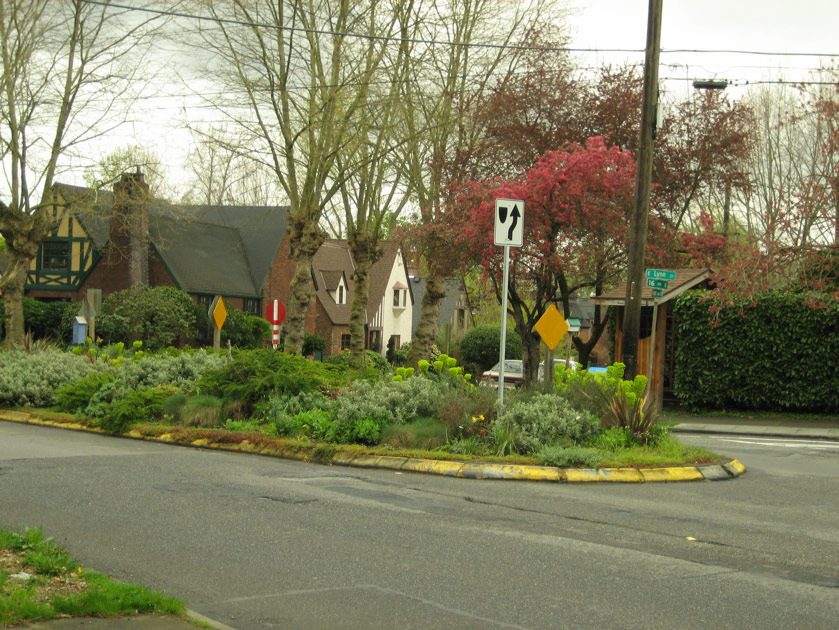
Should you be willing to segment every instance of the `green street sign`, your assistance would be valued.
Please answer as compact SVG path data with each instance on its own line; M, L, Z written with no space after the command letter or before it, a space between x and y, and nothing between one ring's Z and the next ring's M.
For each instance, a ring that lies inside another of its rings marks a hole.
M676 273L672 271L667 270L653 269L646 269L645 276L646 274L646 278L654 279L667 280L676 280Z
M651 279L647 279L646 283L648 287L659 289L667 289L669 285L668 281L664 280Z
M653 290L652 288L652 297L654 298L658 298L663 297L663 289L658 289L654 288Z

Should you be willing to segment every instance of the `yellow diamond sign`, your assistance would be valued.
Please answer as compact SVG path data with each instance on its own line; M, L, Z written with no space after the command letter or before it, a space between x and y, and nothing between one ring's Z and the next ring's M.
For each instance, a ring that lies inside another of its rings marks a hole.
M569 325L558 310L555 305L551 304L534 326L534 330L539 334L549 350L553 350L568 331Z
M213 319L216 327L220 331L226 319L227 315L227 311L224 305L223 299L220 296L216 305L212 312Z

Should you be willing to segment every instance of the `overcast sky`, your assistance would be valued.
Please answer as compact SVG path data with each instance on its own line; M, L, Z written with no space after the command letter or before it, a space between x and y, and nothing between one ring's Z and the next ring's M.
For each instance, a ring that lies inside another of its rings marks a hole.
M665 88L674 92L685 90L685 85L697 78L720 78L739 83L764 79L778 79L780 75L789 80L806 79L808 69L839 61L839 0L663 0L661 49L731 50L770 53L820 53L837 57L798 56L716 53L662 53L660 75L665 80ZM580 48L644 49L646 41L649 0L570 0L577 13L571 17L572 46ZM585 55L588 61L598 65L604 62L616 63L626 59L643 64L643 54L602 53ZM738 96L744 91L735 89L731 95Z
M674 98L682 98L691 92L691 81L700 78L728 79L735 86L728 89L730 98L738 98L746 92L745 82L770 79L802 80L807 78L809 70L832 62L839 65L839 0L664 0L661 44L663 49L660 72L663 90ZM577 53L581 66L598 67L605 63L620 64L627 61L643 65L649 0L567 0L575 10L570 19L571 47L597 49L598 53ZM190 138L178 120L182 114L184 87L173 87L173 96L144 103L151 110L141 117L142 123L124 127L120 136L113 137L99 148L103 156L115 147L135 142L157 149L174 182L181 180ZM706 52L665 52L674 49L711 51L734 50L761 53L820 53L824 56L787 56ZM606 49L623 49L637 52L602 52ZM169 143L158 144L159 139Z

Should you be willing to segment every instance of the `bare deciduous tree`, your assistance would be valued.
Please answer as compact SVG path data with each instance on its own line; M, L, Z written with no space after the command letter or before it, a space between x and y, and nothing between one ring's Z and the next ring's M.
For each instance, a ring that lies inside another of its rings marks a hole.
M0 150L4 179L0 193L0 230L7 243L8 265L0 278L6 312L6 338L12 342L21 342L24 330L22 303L26 275L43 239L53 227L55 219L51 216L52 188L63 157L87 141L105 134L123 122L129 87L143 65L139 45L152 31L149 20L105 5L72 0L58 3L50 0L3 0L0 4L0 54L3 58L0 83Z
M299 352L302 347L305 315L311 299L311 260L326 237L318 225L324 209L348 177L342 168L351 168L355 160L352 153L359 146L358 111L365 106L389 42L391 20L386 2L352 2L348 0L283 0L279 2L234 0L224 3L214 0L205 0L206 7L217 20L217 27L205 33L204 44L216 52L222 67L219 72L232 98L219 104L222 110L245 106L250 113L235 120L258 158L269 164L290 205L288 234L295 270L291 284L286 325L286 345Z

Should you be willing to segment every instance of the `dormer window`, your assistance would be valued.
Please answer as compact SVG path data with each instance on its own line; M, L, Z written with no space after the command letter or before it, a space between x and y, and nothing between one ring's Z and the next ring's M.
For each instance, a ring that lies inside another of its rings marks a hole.
M344 288L343 283L339 285L337 295L337 304L341 305L345 304L345 290Z

